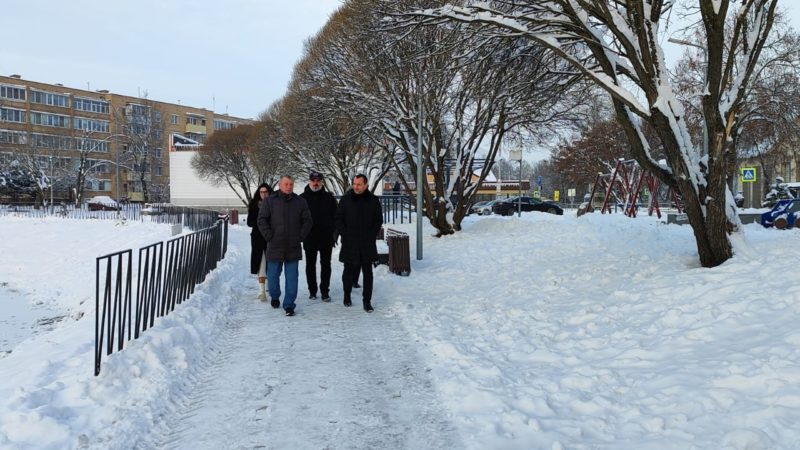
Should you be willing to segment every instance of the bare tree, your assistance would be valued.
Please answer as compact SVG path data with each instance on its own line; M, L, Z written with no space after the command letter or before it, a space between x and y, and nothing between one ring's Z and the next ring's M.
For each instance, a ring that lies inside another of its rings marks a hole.
M345 118L362 130L363 149L369 153L378 148L390 153L384 158L409 193L416 190L424 199L424 213L441 236L457 231L472 199L504 143L521 140L525 128L539 132L558 125L560 120L572 114L572 105L560 100L573 97L563 95L578 77L575 70L564 71L568 67L537 45L511 37L501 42L489 42L477 32L466 32L469 27L444 25L435 28L409 27L402 23L388 25L384 17L402 7L420 4L412 1L351 0L342 7L309 45L303 87L313 87L312 95L337 109L340 113L328 115L328 119ZM419 164L430 177L430 181L419 186L405 175L415 173ZM418 159L418 143L422 148L422 158Z
M28 172L22 167L17 159L12 158L11 154L0 154L0 196L9 197L16 202L22 197L36 196L36 186Z
M201 150L192 158L191 165L200 177L204 178L217 185L226 185L231 188L244 205L248 205L252 197L252 189L260 183L259 176L254 169L252 157L256 139L256 129L254 125L246 124L227 130L220 130L211 135Z
M326 27L314 38L307 43L305 55L295 68L289 91L282 101L279 110L279 118L289 152L294 158L298 168L315 169L325 173L328 179L332 181L334 190L343 193L349 188L353 176L358 173L366 173L371 180L370 190L374 191L383 176L392 166L391 162L394 156L394 147L383 137L381 129L369 120L359 109L346 107L350 102L341 100L339 88L345 86L348 73L341 71L344 61L337 57L334 49L343 44L338 33L342 31L340 24L343 14L334 15Z
M163 115L146 96L137 102L130 102L114 111L115 121L119 127L116 134L125 135L125 141L122 145L122 150L119 154L119 164L133 174L134 190L141 190L144 202L150 201L152 178L152 168L160 162L159 153L163 156L163 136L165 125Z
M773 24L777 0L744 0L738 5L728 0L698 0L693 11L698 17L703 37L702 44L707 56L704 78L706 86L702 96L703 126L709 138L705 149L694 143L689 132L682 103L678 100L665 63L660 37L674 2L661 0L642 1L570 0L497 0L478 2L466 1L466 6L450 5L432 10L420 10L412 14L421 22L440 23L444 20L484 25L500 39L520 35L553 50L611 95L617 120L623 127L637 162L680 192L689 221L693 229L701 264L706 267L717 266L733 256L729 233L738 228L739 222L734 200L726 182L730 160L729 140L763 48ZM644 122L651 125L663 144L668 167L660 168L642 131Z
M101 138L94 132L87 130L82 130L81 136L75 138L74 151L78 154L72 160L72 168L73 188L75 195L75 205L78 206L83 202L84 194L87 182L94 180L96 175L101 174L111 174L111 165L116 163L102 156L106 156L111 145L111 141L117 137L117 135L106 136Z
M766 188L771 182L773 166L787 160L797 158L797 145L800 141L800 98L797 94L797 86L800 79L800 35L785 23L781 16L776 15L775 23L753 72L753 76L740 107L737 120L732 129L729 144L731 148L728 181L733 185L739 163L742 159L759 161L763 169L760 179ZM680 42L688 45L672 76L677 95L684 105L689 132L698 142L704 139L702 128L702 99L705 86L704 82L705 50L699 42L703 35L696 31L689 39Z
M254 123L253 146L253 152L249 155L251 166L258 184L266 182L275 187L283 174L298 174L300 170L296 163L296 158L292 157L291 148L286 143L285 134L278 117L279 102L260 116L259 120Z
M29 177L37 202L46 207L50 204L50 198L54 196L55 189L63 189L70 184L70 158L62 156L55 148L38 146L33 140L29 140L22 146L17 148L11 157L21 171Z

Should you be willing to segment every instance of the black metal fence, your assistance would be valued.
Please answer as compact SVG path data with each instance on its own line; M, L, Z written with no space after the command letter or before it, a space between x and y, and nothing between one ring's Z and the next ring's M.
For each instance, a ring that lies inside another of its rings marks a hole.
M411 223L411 214L414 208L414 198L406 195L383 195L377 196L380 202L382 210L384 223L390 223L395 224L399 222L402 224L406 222ZM341 196L336 196L337 200L341 200Z
M380 201L382 209L384 223L390 223L395 224L399 222L402 224L406 222L411 223L411 214L414 207L415 198L405 195L383 195L378 197Z
M226 255L228 234L227 219L219 219L210 226L188 234L140 248L138 254L135 296L132 292L133 284L133 250L125 250L96 258L96 313L94 374L99 375L103 353L107 355L123 349L125 342L136 339L145 331L153 326L156 318L169 314L176 306L189 298L196 288Z
M76 207L70 204L57 204L46 208L41 206L28 204L12 204L0 205L0 216L14 216L36 218L53 217L88 220L92 219L105 220L126 220L174 224L181 223L190 229L197 230L211 226L219 218L216 211L176 206L169 204L150 204L146 206L138 203L120 204L117 209L93 210L86 204Z

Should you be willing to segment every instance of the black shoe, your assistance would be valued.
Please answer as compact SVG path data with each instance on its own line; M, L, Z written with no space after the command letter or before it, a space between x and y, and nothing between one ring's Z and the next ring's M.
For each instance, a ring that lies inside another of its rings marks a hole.
M279 299L271 299L271 306L276 309L280 307L280 303Z
M286 316L293 316L295 315L294 308L287 308L285 311Z
M374 310L372 306L370 301L364 301L363 303L363 307L366 312L369 313L373 312Z
M316 295L317 294L310 294L308 298L311 300L315 300L317 298Z
M355 288L361 288L361 285L357 282L353 282L352 287Z
M322 296L321 300L324 302L331 302L331 298L329 294L327 293L323 293Z
M352 305L352 303L350 299L349 298L345 298L343 302L344 306L347 307L353 306Z

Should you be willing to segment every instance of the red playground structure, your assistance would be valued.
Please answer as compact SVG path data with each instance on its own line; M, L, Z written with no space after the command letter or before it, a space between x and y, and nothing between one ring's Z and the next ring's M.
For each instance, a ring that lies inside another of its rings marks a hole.
M592 188L587 212L599 209L601 213L612 212L611 205L622 208L625 215L629 217L636 217L639 209L642 196L642 190L646 189L648 193L647 207L650 217L654 213L661 219L661 209L658 201L660 190L667 188L666 198L672 201L679 214L682 213L682 204L678 195L672 188L667 187L655 176L651 172L641 168L635 160L629 160L619 159L612 173L605 174L599 173ZM595 195L602 196L602 204L595 200Z

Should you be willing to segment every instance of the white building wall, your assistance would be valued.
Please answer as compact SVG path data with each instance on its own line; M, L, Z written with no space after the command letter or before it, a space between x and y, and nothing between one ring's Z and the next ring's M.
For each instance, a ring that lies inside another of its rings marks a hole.
M170 163L170 203L181 206L202 207L214 209L245 208L243 203L228 185L216 186L199 178L191 166L191 159L198 152L192 151L176 151L169 153ZM255 186L251 189L255 191Z

